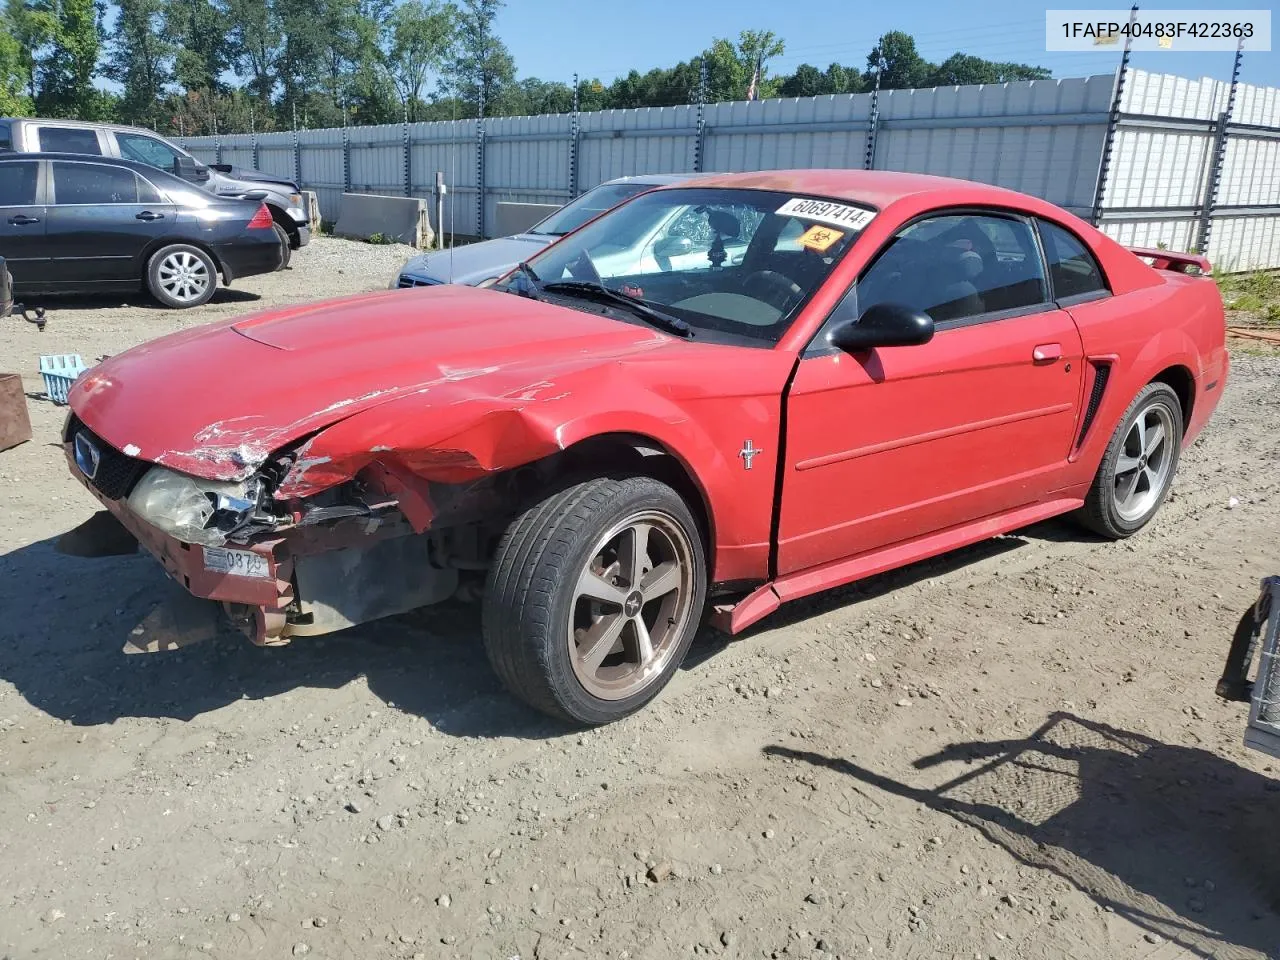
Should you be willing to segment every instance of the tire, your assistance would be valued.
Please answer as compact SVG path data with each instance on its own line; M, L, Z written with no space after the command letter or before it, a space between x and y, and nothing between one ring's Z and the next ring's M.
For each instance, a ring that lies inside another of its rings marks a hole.
M1180 402L1175 392L1166 384L1156 382L1144 387L1129 406L1110 440L1080 515L1083 525L1107 539L1123 539L1135 533L1149 523L1168 495L1178 464L1183 433L1183 420ZM1164 436L1158 443L1149 434L1159 428ZM1140 445L1145 437L1146 448Z
M147 286L152 295L165 306L176 309L183 309L198 306L208 302L216 290L218 275L216 265L210 255L195 246L183 244L174 244L160 249L149 259L146 276Z
M600 725L620 719L645 706L668 683L684 659L701 620L708 578L700 528L681 496L652 477L594 478L565 487L528 509L511 523L497 548L486 585L482 616L484 645L492 667L507 689L531 706L551 716L582 725ZM648 543L645 550L635 550L636 542Z
M272 225L281 246L281 261L276 270L283 270L288 268L291 258L291 240L288 231L278 223Z

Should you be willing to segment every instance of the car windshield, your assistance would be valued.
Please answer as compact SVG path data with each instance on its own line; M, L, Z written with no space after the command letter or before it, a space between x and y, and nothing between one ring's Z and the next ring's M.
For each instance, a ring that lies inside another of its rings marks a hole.
M554 236L563 236L607 210L638 193L653 189L655 185L634 182L602 184L575 199L530 229L530 233Z
M540 253L497 285L498 290L559 300L580 300L598 311L602 305L621 316L691 336L726 335L738 340L776 342L874 216L876 210L862 204L767 191L689 187L658 190L635 198ZM628 310L628 298L641 308Z

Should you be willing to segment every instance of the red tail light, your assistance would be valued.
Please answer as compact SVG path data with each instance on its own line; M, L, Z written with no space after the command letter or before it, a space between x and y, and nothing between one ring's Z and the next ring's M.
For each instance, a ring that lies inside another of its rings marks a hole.
M247 224L247 229L270 229L273 225L273 220L269 210L265 203L260 205L257 211Z

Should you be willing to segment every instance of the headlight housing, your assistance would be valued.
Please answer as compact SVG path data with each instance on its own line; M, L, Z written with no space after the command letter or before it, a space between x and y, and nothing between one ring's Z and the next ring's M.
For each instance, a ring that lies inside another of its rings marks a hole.
M128 506L137 515L159 529L185 542L207 546L222 546L230 535L245 525L256 514L262 495L261 479L255 477L239 482L212 481L189 476L155 465L138 482L128 497Z

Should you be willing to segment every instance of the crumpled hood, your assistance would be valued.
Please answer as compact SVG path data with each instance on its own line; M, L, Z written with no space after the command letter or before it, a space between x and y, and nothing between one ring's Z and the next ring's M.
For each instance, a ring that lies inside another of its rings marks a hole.
M443 283L475 285L485 280L500 276L547 246L557 238L547 235L520 234L513 236L459 246L413 257L401 269L400 274Z
M686 347L661 333L601 316L502 293L463 286L439 286L410 291L391 291L261 313L229 322L209 324L151 341L108 359L79 378L68 399L76 415L108 443L130 455L204 478L230 480L247 478L274 451L317 430L382 403L417 393L430 405L474 401L487 395L498 401L516 390L637 352Z

